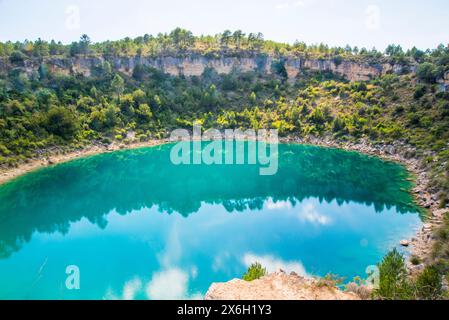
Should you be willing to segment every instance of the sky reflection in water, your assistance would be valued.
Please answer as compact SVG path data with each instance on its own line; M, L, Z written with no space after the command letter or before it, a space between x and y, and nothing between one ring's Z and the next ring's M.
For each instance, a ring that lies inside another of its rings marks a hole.
M170 145L153 148L125 151L83 159L38 171L0 187L0 298L75 299L136 299L201 298L211 283L240 277L250 263L258 260L270 271L282 269L308 275L324 275L330 272L345 276L348 281L357 275L363 275L367 266L377 263L385 253L402 239L412 236L421 223L417 211L407 190L411 186L403 167L359 154L308 146L280 145L279 172L274 176L260 176L257 166L173 166L169 160ZM66 265L78 265L81 273L81 290L71 290L65 288Z

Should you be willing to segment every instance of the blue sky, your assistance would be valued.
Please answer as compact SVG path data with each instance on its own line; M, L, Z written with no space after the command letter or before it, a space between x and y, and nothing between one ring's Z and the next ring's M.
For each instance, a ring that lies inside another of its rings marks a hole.
M47 40L54 39L68 43L78 39L81 34L86 33L95 41L112 40L123 38L127 36L133 37L147 33L154 34L161 32L167 32L178 26L192 30L196 34L214 34L227 29L241 29L245 32L262 32L266 39L293 43L296 39L310 43L324 42L330 45L343 46L347 44L384 49L389 43L397 43L408 49L415 45L420 48L434 48L440 43L449 43L449 1L445 0L269 0L161 0L20 0L0 0L0 41L13 40L36 39L40 37Z

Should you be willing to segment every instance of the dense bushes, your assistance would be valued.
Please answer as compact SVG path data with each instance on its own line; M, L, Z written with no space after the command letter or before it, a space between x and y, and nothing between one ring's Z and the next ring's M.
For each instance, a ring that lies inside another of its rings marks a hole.
M54 107L49 110L44 117L42 125L49 133L59 136L67 140L73 138L78 129L78 124L74 114L69 109L62 107Z

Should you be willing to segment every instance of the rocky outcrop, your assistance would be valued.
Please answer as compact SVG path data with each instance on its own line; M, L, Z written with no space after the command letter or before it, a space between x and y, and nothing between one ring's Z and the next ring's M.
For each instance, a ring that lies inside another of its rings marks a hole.
M205 300L361 300L356 294L348 292L343 292L331 284L310 278L305 278L294 273L288 274L281 272L271 274L250 282L238 279L232 280L226 283L213 283L209 289L205 296Z
M305 71L309 70L313 71L332 72L351 81L365 81L384 74L393 72L404 73L404 67L385 63L373 63L344 60L338 61L331 59L315 59L304 57L278 57L256 54L250 54L240 57L223 56L219 57L209 57L197 54L193 54L182 57L167 56L153 57L134 56L128 57L111 57L107 59L114 69L130 76L137 65L149 66L174 76L184 75L188 77L195 76L201 76L208 67L220 74L228 74L235 70L243 72L256 71L267 74L272 73L272 62L281 60L286 70L289 81L294 81ZM103 56L77 56L66 58L51 57L42 59L30 59L18 64L13 64L7 59L0 59L0 73L5 73L14 68L19 69L30 76L37 71L41 64L45 64L51 72L63 74L81 74L87 77L92 76L94 69L102 66L106 60Z

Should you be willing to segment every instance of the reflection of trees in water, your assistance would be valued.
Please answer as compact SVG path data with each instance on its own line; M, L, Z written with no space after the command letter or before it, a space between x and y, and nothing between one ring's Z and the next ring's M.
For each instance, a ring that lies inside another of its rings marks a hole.
M134 150L101 155L45 169L21 178L0 188L0 257L5 257L20 249L21 244L29 241L33 232L56 232L67 233L71 224L84 218L104 229L107 223L106 214L115 209L120 215L147 207L157 206L160 211L170 213L177 212L186 216L199 210L202 202L222 205L228 212L260 209L269 197L275 201L286 200L296 203L311 196L329 202L336 200L339 205L351 201L374 206L378 213L393 206L401 213L415 211L411 196L405 191L410 188L406 173L400 166L358 154L306 146L280 145L279 172L273 176L259 176L259 167L246 165L234 166L173 166L169 160L170 145L150 149Z

